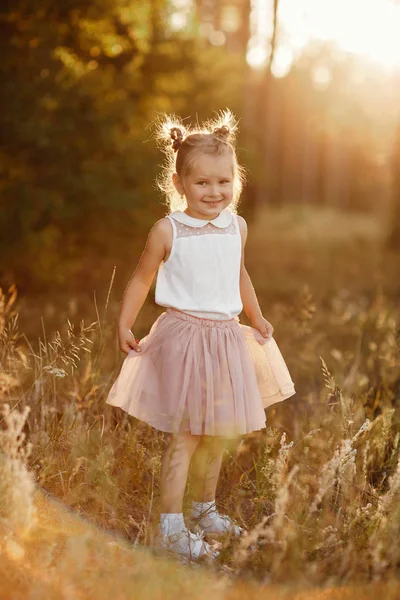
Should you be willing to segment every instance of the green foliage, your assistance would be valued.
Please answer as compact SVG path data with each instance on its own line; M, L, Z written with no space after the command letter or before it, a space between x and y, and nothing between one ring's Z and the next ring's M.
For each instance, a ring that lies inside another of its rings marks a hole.
M133 237L143 226L148 227L153 217L144 214L144 208L157 214L157 199L153 183L157 172L159 159L146 126L161 110L193 115L193 106L200 88L205 95L195 107L206 112L210 104L217 110L225 101L220 86L214 85L226 63L220 50L200 49L198 40L174 34L163 24L170 4L162 0L150 3L104 0L100 3L64 0L55 4L43 0L39 2L19 2L1 9L3 32L0 45L4 58L1 83L6 110L2 111L0 121L3 138L1 150L2 189L0 219L1 230L0 254L8 257L7 269L28 287L42 286L48 283L64 286L70 277L87 276L87 264L96 262L95 257L110 252L110 236L125 222L122 238ZM25 262L21 260L21 242L24 247ZM230 91L226 81L222 89Z

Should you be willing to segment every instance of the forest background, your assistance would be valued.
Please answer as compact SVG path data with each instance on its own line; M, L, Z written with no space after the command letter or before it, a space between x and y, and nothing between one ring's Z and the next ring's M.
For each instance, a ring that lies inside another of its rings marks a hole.
M208 118L228 106L240 120L239 157L249 173L239 212L255 223L258 209L267 206L320 206L387 216L390 207L395 135L399 102L398 79L371 63L328 42L310 41L294 59L284 78L273 76L274 56L285 41L285 32L277 17L269 39L270 59L262 69L249 66L249 48L261 25L250 0L210 2L121 0L41 2L5 2L1 9L2 90L1 141L0 283L5 287L14 281L23 294L56 294L70 289L76 294L92 294L92 289L102 290L116 265L118 292L140 252L151 224L167 212L154 181L162 162L148 126L163 112L174 113L192 122ZM269 31L279 2L271 3L271 12L264 13L265 32Z

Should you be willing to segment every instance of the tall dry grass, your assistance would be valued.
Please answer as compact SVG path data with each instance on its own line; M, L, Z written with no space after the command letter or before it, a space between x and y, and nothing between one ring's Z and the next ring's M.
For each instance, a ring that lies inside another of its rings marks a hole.
M267 278L276 304L263 314L275 325L275 334L296 385L297 396L270 410L267 429L245 437L227 449L216 500L222 509L238 519L249 532L238 542L224 544L219 562L209 569L224 582L250 581L264 585L336 585L365 582L380 582L398 577L400 524L399 312L392 282L382 277L377 256L379 248L372 227L363 234L371 241L372 271L351 278L349 262L368 263L364 243L336 248L335 269L330 249L335 240L310 238L310 248L324 247L319 261L331 264L333 279L344 278L341 286L324 297L320 280L308 277L288 299L280 303L282 268L272 267L277 257L288 268L301 255L307 264L303 235L286 240L281 254L276 254L277 239L264 240L275 252L266 253L264 268L277 276ZM117 304L110 305L111 285L103 306L94 305L95 318L87 326L82 319L77 326L68 317L61 331L47 333L44 321L37 343L19 331L18 293L14 286L0 294L0 402L2 409L0 444L0 547L8 561L24 560L24 548L38 523L34 500L34 482L100 527L121 534L134 550L151 545L158 514L158 482L165 435L105 405L105 396L120 367L114 327ZM70 548L68 568L80 559L80 546ZM375 275L380 285L365 292L367 278ZM150 325L158 308L150 307L142 312ZM265 231L260 225L253 238L260 244ZM250 263L255 260L257 244L249 248ZM262 279L263 267L258 264L256 277ZM191 497L190 478L185 509Z

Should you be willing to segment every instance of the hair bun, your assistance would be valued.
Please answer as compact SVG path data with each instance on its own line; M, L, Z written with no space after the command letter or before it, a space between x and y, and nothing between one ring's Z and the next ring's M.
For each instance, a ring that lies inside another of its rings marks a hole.
M178 127L172 127L170 130L170 136L173 141L172 146L172 147L175 152L179 149L183 142L183 134L182 130Z
M213 133L221 137L226 138L230 135L231 132L228 126L226 125L222 125L224 126L214 128Z

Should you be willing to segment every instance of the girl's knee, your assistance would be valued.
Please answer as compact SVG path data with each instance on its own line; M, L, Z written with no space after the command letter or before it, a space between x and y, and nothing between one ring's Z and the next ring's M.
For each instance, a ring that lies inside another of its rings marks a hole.
M171 445L182 449L182 451L186 450L188 453L192 453L196 448L200 442L202 436L198 435L194 435L188 432L178 433L173 435L173 437L171 441Z
M221 436L202 436L201 444L205 448L218 452L223 450L227 447L228 443L227 439Z

